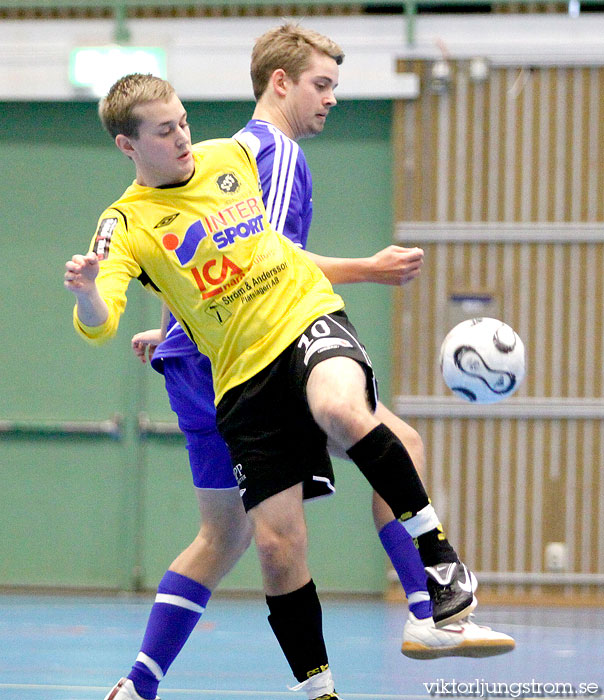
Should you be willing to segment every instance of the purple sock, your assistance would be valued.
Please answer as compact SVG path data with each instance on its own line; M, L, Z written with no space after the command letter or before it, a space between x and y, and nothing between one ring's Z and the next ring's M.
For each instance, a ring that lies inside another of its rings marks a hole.
M412 538L401 523L395 519L383 527L379 533L379 537L386 552L389 557L403 587L409 603L409 608L418 619L423 619L432 616L432 607L426 584L426 575L423 564Z
M189 637L200 618L211 595L211 591L192 579L168 570L159 584L156 598L151 610L140 652L128 677L132 680L139 695L147 700L155 700L159 683Z

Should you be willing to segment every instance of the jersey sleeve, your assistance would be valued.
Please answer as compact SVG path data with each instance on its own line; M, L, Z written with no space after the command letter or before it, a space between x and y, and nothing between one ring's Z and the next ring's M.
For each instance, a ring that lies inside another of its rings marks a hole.
M109 311L107 320L99 326L87 326L78 319L76 304L73 313L73 321L76 332L91 344L100 345L114 336L118 328L120 318L126 307L126 291L131 279L139 277L142 271L129 249L125 221L117 210L108 209L101 216L89 250L94 251L100 259L100 269L96 281L97 288Z

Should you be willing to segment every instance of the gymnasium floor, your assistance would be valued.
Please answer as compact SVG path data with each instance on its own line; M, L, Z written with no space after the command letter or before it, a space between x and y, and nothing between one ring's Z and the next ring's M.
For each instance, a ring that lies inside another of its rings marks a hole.
M328 601L324 602L325 631L337 688L345 700L413 700L432 696L479 697L569 697L569 689L556 684L571 684L576 696L599 697L604 691L604 609L479 608L478 622L488 623L516 637L517 649L508 655L479 660L465 658L414 662L400 655L399 647L406 608L378 601ZM0 699L5 700L102 700L110 685L127 672L138 650L152 597L67 597L0 594ZM260 599L244 600L216 596L161 686L161 700L228 700L305 698L286 689L294 682L268 626L264 602Z

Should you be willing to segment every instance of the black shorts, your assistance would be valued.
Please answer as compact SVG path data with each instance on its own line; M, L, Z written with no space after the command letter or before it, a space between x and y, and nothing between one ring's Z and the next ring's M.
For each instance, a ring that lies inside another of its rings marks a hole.
M374 411L377 403L377 386L369 357L357 337L356 332L343 310L318 318L269 365L249 380L227 392L217 406L217 424L229 450L246 512L267 498L303 481L305 499L320 497L334 492L334 474L327 448L327 437L313 419L307 404L305 389L310 372L316 364L331 357L346 356L353 358L362 365L366 372L368 401Z

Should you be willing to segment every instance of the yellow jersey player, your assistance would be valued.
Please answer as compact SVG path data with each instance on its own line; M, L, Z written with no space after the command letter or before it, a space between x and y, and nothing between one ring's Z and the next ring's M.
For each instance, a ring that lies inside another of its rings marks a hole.
M133 75L118 80L100 106L101 119L120 149L136 166L136 182L103 214L90 252L67 261L63 284L77 296L74 320L77 331L92 342L103 342L115 332L130 280L136 278L162 298L201 351L209 356L213 366L219 428L229 448L244 506L252 523L270 610L269 620L293 672L310 700L337 699L323 638L320 605L306 562L306 534L302 509L302 485L313 465L329 463L327 438L344 450L416 540L422 562L444 582L439 592L446 622L466 617L475 605L472 577L448 541L405 447L374 414L377 397L371 362L342 309L344 303L309 259L269 226L262 205L255 162L245 146L230 138L192 146L185 110L170 84L153 76ZM186 609L200 615L212 591L176 574L166 598L184 600ZM117 686L108 697L114 699L121 690ZM127 698L146 697L133 691Z
M176 162L189 164L193 174L178 186L150 186L135 182L101 216L91 250L101 262L96 284L109 309L104 324L90 327L75 313L75 328L92 342L102 342L115 333L126 302L126 289L130 279L137 279L163 299L201 351L211 358L217 403L226 391L250 378L272 360L319 315L343 308L343 302L317 267L298 249L270 227L258 188L256 164L246 145L233 139L221 139L188 146ZM311 294L300 296L300 284Z

